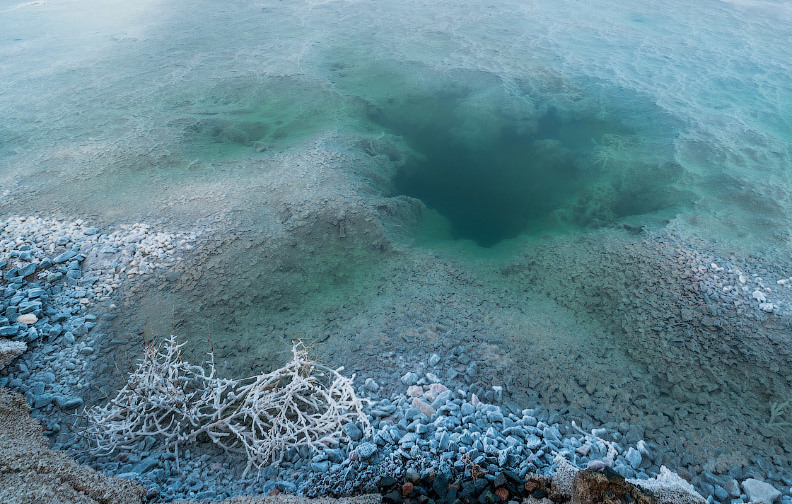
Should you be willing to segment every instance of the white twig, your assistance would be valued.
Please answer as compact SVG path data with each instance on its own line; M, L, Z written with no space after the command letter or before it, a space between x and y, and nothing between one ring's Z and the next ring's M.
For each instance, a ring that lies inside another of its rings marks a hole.
M279 459L289 448L306 446L315 452L322 447L351 441L341 426L350 422L359 422L367 433L372 431L361 400L356 396L352 383L355 377L347 378L340 374L343 368L334 370L308 359L307 350L298 342L292 348L293 359L283 367L270 373L239 380L218 377L212 352L205 367L191 365L181 358L181 344L172 336L162 344L149 346L125 385L108 404L91 408L85 412L89 422L89 432L95 440L97 453L110 453L117 450L133 450L147 436L157 437L177 454L179 445L194 441L201 433L226 451L241 451L247 455L248 463L244 473Z

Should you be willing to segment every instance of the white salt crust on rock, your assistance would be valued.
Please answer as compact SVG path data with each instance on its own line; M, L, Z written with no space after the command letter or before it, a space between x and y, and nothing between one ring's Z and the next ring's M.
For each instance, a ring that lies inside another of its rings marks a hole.
M4 368L19 356L23 354L27 349L27 345L23 342L0 339L0 371Z

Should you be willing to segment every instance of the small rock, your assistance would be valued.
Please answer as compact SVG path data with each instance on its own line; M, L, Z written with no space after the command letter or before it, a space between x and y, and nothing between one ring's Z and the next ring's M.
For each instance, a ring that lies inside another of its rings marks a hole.
M742 482L742 486L749 499L754 502L762 502L765 504L770 504L779 497L781 496L781 492L771 485L767 483L751 478L749 478Z
M416 385L412 385L408 387L407 392L407 396L410 397L419 397L424 395L424 392L423 387Z
M759 308L763 311L768 313L772 313L774 311L775 307L773 303L759 303Z
M426 416L429 417L433 416L437 412L433 407L417 397L412 400L411 406L419 411Z
M359 427L354 423L349 423L344 424L343 429L352 441L358 441L363 438L363 433Z
M364 387L368 390L372 392L376 392L378 391L380 387L378 383L374 380L371 378L367 378L364 383Z
M376 444L369 442L364 442L357 447L356 452L360 459L365 460L369 459L376 453L377 449Z
M419 377L416 373L412 372L409 372L402 376L400 380L403 384L409 386L415 385L418 381Z
M31 313L26 313L28 314L21 315L17 318L17 322L22 324L31 325L32 325L38 322L38 318L35 314Z
M592 460L587 463L586 469L590 471L601 471L606 467L605 463L601 460Z
M424 393L426 399L431 402L435 400L439 395L449 390L447 387L439 383L432 383Z
M80 397L75 397L57 396L55 398L55 402L58 407L64 410L72 410L80 407L83 405L83 401Z
M435 366L440 362L440 358L438 354L435 353L430 356L429 361L428 361L430 366Z
M45 290L41 288L33 288L35 289L30 289L27 293L27 295L29 299L33 299L38 298L46 294Z
M633 469L637 469L642 461L642 457L640 452L634 448L630 447L625 454L625 458L630 465Z
M57 264L65 262L71 259L78 254L74 251L73 250L69 250L55 257L52 261L55 264Z

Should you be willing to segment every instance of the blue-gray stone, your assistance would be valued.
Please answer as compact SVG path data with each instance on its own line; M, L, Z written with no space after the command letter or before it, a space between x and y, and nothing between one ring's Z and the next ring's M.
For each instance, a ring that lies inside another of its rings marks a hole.
M50 338L54 338L60 335L63 329L61 325L60 324L56 324L50 328L48 334Z
M70 397L64 396L55 396L55 402L60 409L66 410L70 410L78 408L83 405L83 399L79 397L74 396Z
M46 258L40 262L39 267L42 269L47 269L51 267L52 266L52 262L51 259L47 258Z
M377 450L377 446L370 442L364 442L359 445L356 450L358 455L362 460L366 460L370 458L375 454Z
M441 436L439 440L439 448L444 451L449 449L450 441L451 443L450 434L446 430Z
M420 435L423 435L433 431L434 424L418 424L416 428L416 433Z
M478 371L478 367L477 363L474 361L467 366L466 370L466 374L469 376L473 376L477 375Z
M29 251L29 250L25 250L27 251L20 252L18 256L19 259L23 261L31 261L33 258L32 252Z
M449 399L452 393L450 390L446 390L438 395L434 401L432 401L431 406L436 410L440 409Z
M329 460L334 463L339 464L344 461L344 454L342 450L338 449L326 449L325 452Z
M502 413L499 411L490 411L488 412L487 413L487 417L490 422L500 422L502 423L504 418Z
M543 444L540 438L534 435L527 435L525 442L525 448L532 450L539 448Z
M99 233L99 229L95 227L88 227L83 230L84 235L91 236L96 235Z
M417 435L414 433L408 433L406 434L400 438L399 443L400 444L414 443L417 439Z
M58 281L63 278L63 273L59 272L55 272L47 275L46 280L49 283L54 283Z
M82 275L81 271L78 269L71 269L66 274L67 278L75 279L79 279L83 276Z
M40 288L35 288L28 290L27 295L29 299L33 299L38 298L45 294L46 292L44 289Z
M321 462L312 462L310 465L311 469L315 472L322 473L324 473L328 471L330 466L330 462L328 461L323 461Z
M62 236L58 238L55 243L60 246L66 245L70 240L70 238L66 236Z
M352 441L358 441L363 438L363 433L359 427L354 423L348 423L343 425L343 429Z
M630 447L625 454L625 458L629 464L633 469L637 469L642 461L642 457L639 451L632 447Z
M438 354L435 353L431 355L428 362L429 362L429 365L434 366L438 364L440 360L440 358Z
M43 383L48 384L55 382L56 377L55 376L52 372L46 372L41 375L41 379Z
M58 264L63 263L71 259L77 255L77 252L73 250L69 250L60 254L51 260L53 263Z
M559 440L560 434L560 433L557 428L545 427L543 430L543 436L547 441L547 439L552 440Z
M53 394L43 394L34 396L33 407L39 409L43 408L47 406L52 402L54 398Z
M68 319L69 319L69 314L64 312L57 312L55 315L51 316L50 320L56 323L64 321Z
M715 485L714 488L714 495L718 500L722 502L726 502L729 498L729 494L728 493L723 487L719 485Z
M18 334L18 329L16 325L12 325L14 326L0 327L0 336L10 337L15 336Z
M372 392L375 392L379 390L379 384L376 382L371 378L366 378L366 380L363 384L364 387Z
M404 415L405 419L410 420L417 418L421 416L421 412L416 408L414 408L410 407L405 410Z
M37 264L33 263L31 263L18 270L17 276L23 278L33 274L36 270L37 268Z
M19 313L22 314L32 313L33 312L41 309L42 305L41 301L24 301L19 304Z
M158 457L155 456L151 456L144 459L134 467L133 471L139 474L143 474L148 472L159 465ZM60 407L65 408L59 404Z

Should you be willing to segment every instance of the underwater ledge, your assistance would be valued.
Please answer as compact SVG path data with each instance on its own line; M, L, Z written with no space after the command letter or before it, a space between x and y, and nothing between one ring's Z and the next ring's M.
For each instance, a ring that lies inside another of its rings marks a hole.
M98 457L87 454L89 445L74 415L85 402L94 402L85 363L102 356L96 349L117 339L101 333L115 318L114 294L154 273L167 277L167 265L177 265L202 233L212 234L211 228L175 233L139 223L107 231L84 222L22 217L5 220L3 239L3 314L5 335L29 347L3 374L0 385L25 395L6 395L12 419L31 410L45 423L31 431L57 437L52 446L73 453L76 461L143 484L150 499L165 501L177 499L212 500L243 494L296 493L317 497L386 490L390 495L394 484L417 484L401 478L424 478L434 468L435 482L439 474L457 475L479 469L490 486L479 490L497 496L504 478L522 478L537 485L531 493L551 487L548 478L569 463L592 469L611 467L621 478L642 479L663 475L663 467L676 457L644 439L643 429L628 422L604 425L589 421L579 429L565 413L549 409L538 399L517 399L509 386L486 386L465 378L482 375L493 364L476 348L463 345L409 356L414 367L393 381L377 369L365 370L356 393L373 401L364 410L374 428L368 437L352 423L343 430L351 441L341 446L329 446L318 453L287 450L285 467L268 466L254 476L240 478L243 464L238 456L227 455L197 442L178 455L158 448L157 439L144 439L134 452ZM792 294L783 278L772 292L752 288L759 277L728 262L683 248L681 243L659 235L647 251L682 249L677 277L693 290L706 292L725 280L746 287L722 296L705 295L683 318L710 313L698 321L705 332L719 326L719 309L737 302L753 320L770 321L788 314ZM757 478L771 479L777 487L789 485L776 468L743 468L739 460L719 459L717 466L694 471L676 468L713 502L753 498L764 486ZM781 400L775 404L761 435L774 435L787 413ZM15 477L13 470L7 475L21 496L41 489ZM501 269L503 275L530 279L531 269L514 266ZM12 450L8 466L24 471L31 458L18 458ZM679 384L695 385L696 373L666 377ZM676 386L668 393L683 396L691 392ZM437 323L431 330L440 334L448 330ZM381 484L384 478L400 478L390 485ZM376 362L395 356L390 351ZM89 488L78 482L74 488ZM703 497L685 502L703 502ZM553 384L533 387L542 390Z

